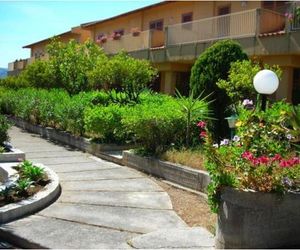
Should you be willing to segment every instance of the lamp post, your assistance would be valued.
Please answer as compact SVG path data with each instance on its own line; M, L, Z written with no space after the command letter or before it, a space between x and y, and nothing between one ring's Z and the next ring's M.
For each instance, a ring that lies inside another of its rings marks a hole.
M262 107L261 105L262 111L265 111L266 107L267 95L273 94L277 89L279 85L279 80L277 76L273 71L264 69L264 70L259 71L255 76L253 80L254 87L257 92L262 95Z

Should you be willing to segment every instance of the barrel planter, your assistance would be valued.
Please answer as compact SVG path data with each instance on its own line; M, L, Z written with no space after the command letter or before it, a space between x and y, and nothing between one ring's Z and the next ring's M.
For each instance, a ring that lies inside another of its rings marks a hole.
M250 192L242 191L227 187L221 190L218 216L216 238L216 248L295 248L300 247L300 194L289 193L282 195L274 193Z

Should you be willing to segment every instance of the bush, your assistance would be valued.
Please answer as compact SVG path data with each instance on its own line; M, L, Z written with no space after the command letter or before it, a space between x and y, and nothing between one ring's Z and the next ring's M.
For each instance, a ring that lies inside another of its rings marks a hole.
M23 81L23 78L20 76L7 76L6 78L0 79L0 86L7 88L16 89L27 87L29 87L29 83L27 81Z
M3 145L4 142L9 140L8 131L8 130L10 126L8 121L5 116L4 116L0 114L0 146L4 146Z
M141 143L144 149L145 153L152 155L158 155L165 151L173 144L182 143L185 137L185 120L181 112L175 99L167 96L165 96L162 105L157 105L157 103L150 103L152 102L138 104L128 112L127 116L123 118L122 123L126 129L135 135L135 140Z
M32 64L28 65L25 70L21 73L19 77L19 81L23 83L19 85L26 86L32 86L38 88L49 88L58 87L55 81L55 77L54 73L51 68L50 62L48 61L35 60Z
M247 55L242 50L241 46L237 43L231 40L223 40L218 42L217 42L202 53L196 61L191 70L190 85L191 89L193 90L195 95L198 95L204 91L205 95L208 95L212 93L211 100L216 100L211 105L213 111L215 116L218 120L214 124L214 131L216 138L221 138L227 133L228 127L227 122L224 120L225 116L224 112L229 103L228 97L224 90L220 89L216 84L218 80L222 79L227 80L231 63L239 60L243 60L247 59Z
M84 118L86 134L93 138L98 139L104 142L112 143L124 143L129 139L129 135L124 129L121 123L122 118L125 116L127 109L126 107L121 107L116 104L111 104L107 107L101 106L91 108L87 108L85 112Z
M262 69L258 63L247 60L240 61L234 62L231 65L229 72L228 80L221 79L217 82L217 86L221 89L224 89L231 100L232 104L238 104L239 101L245 99L250 99L254 100L257 93L254 88L253 83L253 77ZM274 66L270 67L269 65L265 64L263 68L268 69L275 71L279 79L281 76L281 71L278 66Z

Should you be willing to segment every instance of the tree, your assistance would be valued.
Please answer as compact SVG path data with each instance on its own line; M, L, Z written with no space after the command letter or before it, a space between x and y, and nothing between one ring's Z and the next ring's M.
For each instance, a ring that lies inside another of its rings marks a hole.
M101 48L94 43L90 41L88 41L83 44L78 43L74 40L71 40L67 43L63 43L54 39L47 47L47 51L50 57L50 64L53 72L56 77L56 81L60 87L64 88L71 94L75 94L88 89L89 88L88 81L87 72L93 69L96 63L98 57L103 57L104 54Z
M210 98L215 101L211 103L211 107L217 120L213 123L213 127L215 136L218 140L227 134L228 128L227 123L225 120L225 108L229 103L229 99L225 91L217 86L216 83L220 79L227 79L231 63L240 60L244 60L248 58L246 54L243 52L241 47L238 43L231 40L223 40L217 42L202 53L196 61L191 70L190 85L191 89L194 91L195 95L198 95L204 91L205 95L212 94Z
M127 54L125 52L121 52L110 59L108 65L109 69L107 74L109 77L109 81L110 88L118 90L124 92L127 97L130 101L138 102L140 93L148 86L157 75L157 70L151 66L149 61L136 59L131 57Z

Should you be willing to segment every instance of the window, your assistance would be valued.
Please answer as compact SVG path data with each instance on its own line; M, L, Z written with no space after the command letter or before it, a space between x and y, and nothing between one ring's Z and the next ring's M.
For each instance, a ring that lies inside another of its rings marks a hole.
M163 30L163 19L161 19L159 20L151 21L149 25L149 29L152 30Z
M193 13L192 12L188 13L182 14L182 23L191 22L193 19Z
M182 28L187 29L192 29L192 23L190 23L193 19L193 13L191 12L183 14L182 15L182 24L183 22Z

